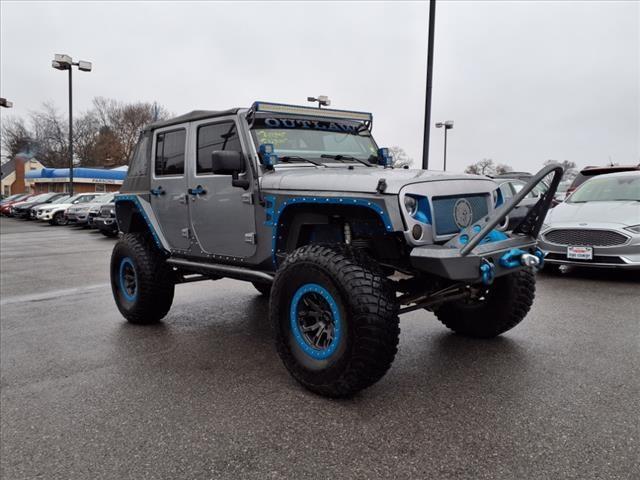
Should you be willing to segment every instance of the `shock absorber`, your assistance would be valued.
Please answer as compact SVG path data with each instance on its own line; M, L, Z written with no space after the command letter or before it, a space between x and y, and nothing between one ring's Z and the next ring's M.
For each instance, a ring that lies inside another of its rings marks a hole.
M345 221L343 229L344 237L345 244L350 245L352 240L352 234L350 225L347 221L346 223Z

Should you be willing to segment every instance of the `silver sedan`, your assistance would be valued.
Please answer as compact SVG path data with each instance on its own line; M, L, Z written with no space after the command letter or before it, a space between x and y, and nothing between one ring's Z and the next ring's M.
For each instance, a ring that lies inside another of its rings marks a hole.
M586 182L562 203L548 212L542 229L539 246L545 253L545 263L549 269L556 269L563 265L575 265L597 267L640 268L640 172L622 172L594 177Z

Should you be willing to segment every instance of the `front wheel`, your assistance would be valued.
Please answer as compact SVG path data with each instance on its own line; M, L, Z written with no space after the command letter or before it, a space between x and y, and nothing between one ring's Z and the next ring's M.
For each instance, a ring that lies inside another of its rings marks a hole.
M68 224L68 220L64 217L64 212L56 212L53 217L49 222L52 225L60 226Z
M376 383L390 367L396 354L399 336L398 307L388 281L374 263L350 250L340 246L309 245L300 248L289 255L277 273L271 290L270 315L275 331L278 352L285 366L293 377L309 390L330 397L348 397Z
M482 287L476 298L465 301L450 302L434 309L434 313L443 324L455 332L466 336L480 338L491 338L499 335L513 328L523 320L530 309L535 296L535 274L531 268L526 268L516 272L496 278L493 284L487 287Z
M129 233L117 242L112 253L110 270L112 291L118 308L122 314L129 322L139 324L147 324L159 322L168 312L173 300L175 283L172 269L167 265L165 260L148 238L140 233Z

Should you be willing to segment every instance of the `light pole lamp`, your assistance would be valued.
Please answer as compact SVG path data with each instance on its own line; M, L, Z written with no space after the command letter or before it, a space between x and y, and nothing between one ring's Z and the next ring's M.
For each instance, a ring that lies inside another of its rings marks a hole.
M328 96L324 95L320 95L317 97L307 97L307 101L312 102L317 102L318 104L318 108L322 108L322 106L330 106L331 102Z
M438 122L435 124L436 128L443 128L444 126L444 155L443 170L446 171L447 153L447 132L448 130L453 128L454 124L454 122L450 120L443 122Z
M0 107L8 108L12 108L13 107L13 103L5 98L0 98Z
M73 62L71 56L64 54L55 54L54 59L52 62L52 67L58 70L68 70L69 109L69 195L73 197L73 125L72 110L73 106L72 95L72 69L75 65L80 71L89 72L92 70L92 62L84 61Z

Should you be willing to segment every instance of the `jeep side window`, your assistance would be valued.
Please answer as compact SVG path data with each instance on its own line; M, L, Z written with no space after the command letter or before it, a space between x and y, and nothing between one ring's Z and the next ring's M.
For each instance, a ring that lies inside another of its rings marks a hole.
M180 130L158 133L156 142L155 165L155 176L180 175L184 174L185 145L186 130L182 129Z
M242 149L236 128L235 122L230 121L199 126L197 134L197 159L196 174L208 174L212 173L211 155L213 151L220 151L225 150L242 152Z

